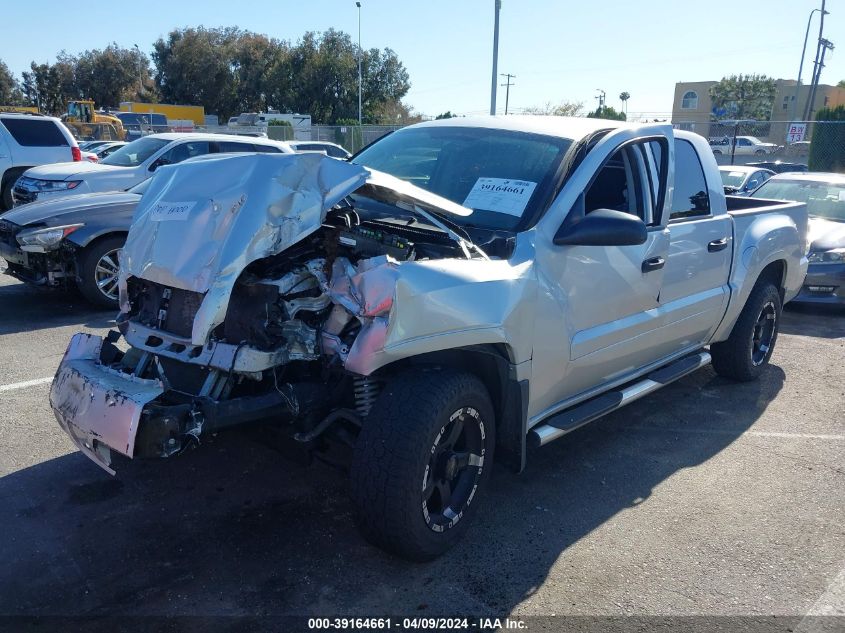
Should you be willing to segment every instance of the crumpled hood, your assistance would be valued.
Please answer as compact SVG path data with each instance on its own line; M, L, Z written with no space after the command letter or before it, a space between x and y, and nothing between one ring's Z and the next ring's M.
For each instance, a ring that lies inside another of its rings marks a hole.
M223 321L233 287L239 275L251 262L283 251L319 229L329 209L353 192L400 206L416 206L459 215L469 215L471 210L387 175L318 154L242 154L223 156L161 168L137 208L126 243L121 253L121 309L129 310L125 280L131 276L206 295L194 319L192 342L197 345L204 344L211 330Z
M2 219L10 221L21 226L36 224L50 226L57 226L82 222L90 218L92 214L109 213L116 213L123 210L134 208L141 196L137 194L124 192L98 193L76 195L39 202L30 203L2 214Z
M845 222L830 221L819 217L810 217L809 224L808 238L811 244L810 251L825 251L837 248L841 248L845 247Z

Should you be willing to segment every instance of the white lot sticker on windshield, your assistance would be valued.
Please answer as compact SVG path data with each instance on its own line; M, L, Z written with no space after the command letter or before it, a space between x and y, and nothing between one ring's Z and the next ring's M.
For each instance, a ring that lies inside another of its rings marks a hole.
M462 205L474 209L482 209L520 217L532 195L537 183L528 181L483 177L478 179Z
M150 212L150 219L153 221L183 221L187 220L190 210L195 206L196 201L190 202L159 202L155 204Z

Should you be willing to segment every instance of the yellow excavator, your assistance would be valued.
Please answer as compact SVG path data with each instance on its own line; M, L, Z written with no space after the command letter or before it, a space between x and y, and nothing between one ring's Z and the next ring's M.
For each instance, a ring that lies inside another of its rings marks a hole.
M78 140L125 140L125 131L119 118L105 113L98 113L95 109L93 101L89 100L69 101L66 115L62 115L62 120L72 131Z

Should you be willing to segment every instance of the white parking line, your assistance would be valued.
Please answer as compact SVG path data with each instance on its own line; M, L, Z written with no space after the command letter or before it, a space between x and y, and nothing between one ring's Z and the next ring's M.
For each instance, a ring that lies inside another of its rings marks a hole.
M839 434L817 434L801 433L756 431L752 430L743 432L736 432L728 430L716 429L693 429L670 427L648 426L640 426L636 427L630 427L631 430L650 431L659 431L679 433L694 434L726 435L735 436L740 434L749 436L779 438L794 439L837 440L845 440L845 435Z
M42 378L32 380L15 383L4 385L0 385L0 392L2 392L25 388L39 385L51 382L53 380L53 376Z
M837 620L845 615L845 568L833 580L824 592L813 605L795 629L796 633L822 633L837 630ZM835 617L821 617L823 616L837 616Z

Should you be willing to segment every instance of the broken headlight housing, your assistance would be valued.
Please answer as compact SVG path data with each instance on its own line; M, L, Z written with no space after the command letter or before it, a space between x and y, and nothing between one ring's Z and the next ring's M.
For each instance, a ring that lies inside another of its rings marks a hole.
M36 229L24 231L18 234L16 238L22 249L26 251L42 252L54 248L68 235L84 225L80 223L76 224Z

